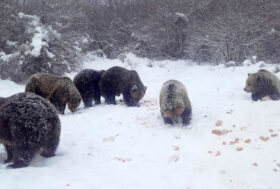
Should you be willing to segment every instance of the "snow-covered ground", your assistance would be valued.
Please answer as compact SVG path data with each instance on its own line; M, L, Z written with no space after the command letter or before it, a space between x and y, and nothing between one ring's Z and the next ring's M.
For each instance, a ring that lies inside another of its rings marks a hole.
M248 66L224 68L223 66L198 66L186 61L162 61L156 62L128 55L123 61L102 59L89 56L85 61L84 68L105 69L115 65L137 70L144 84L148 87L147 92L140 104L140 107L127 107L121 103L117 105L110 105L102 104L85 110L82 104L77 113L71 113L68 109L65 115L60 115L62 123L62 132L60 144L55 157L47 159L37 155L28 168L14 169L6 169L4 164L0 163L0 189L18 188L39 189L60 189L67 188L71 189L144 188L158 188L162 189L179 188L189 189L204 188L216 189L221 188L280 188L280 101L274 101L268 100L253 102L249 94L244 92L245 81L249 72L256 72L259 68L260 64ZM165 125L160 115L158 100L161 86L167 79L177 79L185 84L192 104L193 112L191 124L185 128L180 125L172 126ZM12 82L0 80L0 96L8 96L24 90L24 86L18 85ZM0 146L0 162L4 160L6 156L3 146ZM267 65L265 69L272 70L273 66ZM68 75L73 78L76 73Z

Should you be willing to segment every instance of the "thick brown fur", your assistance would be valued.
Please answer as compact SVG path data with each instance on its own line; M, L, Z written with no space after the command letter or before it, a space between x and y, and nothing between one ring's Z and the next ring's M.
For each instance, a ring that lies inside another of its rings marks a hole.
M0 106L5 102L6 98L2 97L0 97Z
M177 123L179 119L177 118L181 117L182 119L182 123L185 125L189 124L191 117L192 110L190 100L189 100L187 92L184 85L180 82L176 80L167 80L163 85L161 89L160 96L160 108L161 114L166 124L170 124Z
M263 97L268 96L273 100L279 100L280 98L280 81L277 76L270 72L264 69L260 69L257 73L249 73L246 81L246 85L244 89L244 91L249 92L247 93L252 93L252 100L257 101L257 100L261 100Z
M54 156L59 142L61 126L58 114L54 106L43 98L33 93L20 93L7 98L0 106L0 143L4 144L7 154L7 159L5 163L13 162L9 167L16 168L28 166L34 155L42 149L41 156L48 157Z
M79 92L74 84L70 78L66 77L61 77L50 74L44 73L36 73L30 77L26 85L25 92L32 92L43 97L51 102L61 114L64 114L65 108L67 103L69 109L73 112L75 111L80 104L81 100L81 96Z
M124 102L125 102L127 106L137 106L139 101L142 99L145 94L147 87L145 87L139 77L139 76L135 70L128 70L124 68L116 66L109 69L103 73L100 82L100 87L101 95L105 98L105 102L108 104L116 104L115 98L116 94L118 97L121 93L123 96Z

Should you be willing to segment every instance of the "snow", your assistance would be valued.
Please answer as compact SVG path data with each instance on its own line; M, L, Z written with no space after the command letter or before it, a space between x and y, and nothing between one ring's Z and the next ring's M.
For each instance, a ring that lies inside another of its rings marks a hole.
M39 57L41 55L41 51L43 47L48 47L48 31L42 24L39 17L37 16L31 15L27 15L23 13L19 13L18 16L22 19L29 19L29 24L31 28L28 29L31 30L35 29L30 45L30 49L25 53L28 54L29 54L35 57ZM52 57L51 54L48 54L49 57Z
M145 85L148 86L147 92L140 104L140 107L127 107L120 102L116 105L105 105L103 98L101 105L86 109L81 105L77 113L71 113L68 109L65 115L60 115L62 126L61 140L55 157L49 158L44 158L38 155L31 163L29 167L20 169L6 169L4 164L0 164L0 188L22 188L23 184L28 188L52 188L56 189L67 188L82 189L93 188L190 188L201 189L208 188L212 189L257 188L280 188L280 162L280 129L279 125L280 117L280 101L265 100L253 102L249 94L243 91L248 73L257 72L261 63L240 67L209 66L211 65L198 66L189 61L152 61L148 59L140 59L131 54L127 54L125 62L95 57L90 55L85 57L84 68L105 69L116 65L136 69ZM161 86L167 79L176 79L185 84L192 105L193 113L190 125L182 128L181 124L170 126L164 124L160 114L158 101ZM0 80L0 96L8 96L24 90L24 86L8 81ZM4 147L0 146L0 162L4 160L6 155ZM266 64L264 68L272 71L274 66ZM68 74L72 79L76 73ZM152 67L146 66L151 63ZM279 78L280 73L276 73Z
M36 32L33 37L32 40L31 44L32 48L31 52L28 53L32 55L32 56L37 57L41 55L41 50L44 46L48 46L48 43L46 41L47 35L47 31L45 31L42 27L38 26L36 27L35 28Z
M20 53L18 52L10 54L8 54L8 55L3 52L0 52L0 59L2 59L4 61L9 61L11 59L16 57L20 55Z

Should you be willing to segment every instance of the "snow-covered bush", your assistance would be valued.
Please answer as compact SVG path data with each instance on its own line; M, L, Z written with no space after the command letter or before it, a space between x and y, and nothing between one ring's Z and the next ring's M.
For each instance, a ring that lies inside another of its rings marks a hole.
M18 24L14 26L14 30L20 30L20 32L14 33L13 32L5 39L2 47L0 47L0 75L2 79L10 79L16 82L24 82L33 74L39 72L53 73L54 74L61 75L66 72L70 72L78 66L79 62L77 58L78 52L73 45L63 40L60 34L50 26L42 23L40 17L32 15L28 15L23 13L19 13L11 15L13 21L14 21ZM16 39L13 35L17 35Z

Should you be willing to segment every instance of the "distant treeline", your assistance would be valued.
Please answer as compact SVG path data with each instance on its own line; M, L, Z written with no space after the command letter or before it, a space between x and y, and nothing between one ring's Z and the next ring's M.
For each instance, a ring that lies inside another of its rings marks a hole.
M20 12L30 15L38 15L43 25L51 26L53 30L60 34L60 43L54 40L55 46L60 50L60 54L72 56L75 49L77 54L81 52L95 51L105 55L110 58L114 58L125 52L132 52L140 56L159 59L192 59L197 62L222 63L233 61L239 63L255 55L259 60L270 61L274 63L280 63L280 0L274 0L1 0L0 5L0 33L0 51L9 54L10 48L6 41L18 41L31 40L27 36L23 36L24 25L20 23L16 15ZM75 63L71 63L69 70L73 68ZM53 48L50 42L49 51ZM61 58L67 62L67 58Z

